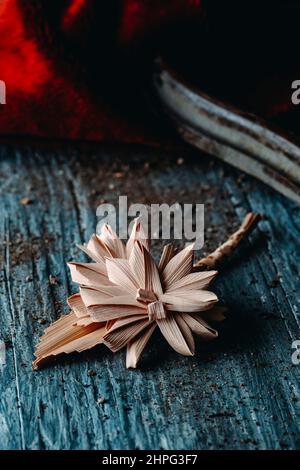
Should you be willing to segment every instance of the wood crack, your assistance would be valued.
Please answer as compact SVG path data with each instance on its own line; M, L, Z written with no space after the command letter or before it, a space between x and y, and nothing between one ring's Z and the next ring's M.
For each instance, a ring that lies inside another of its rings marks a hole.
M11 287L10 274L10 249L9 222L6 218L6 231L5 229L6 236L5 243L6 241L5 259L4 276L11 316L11 338L13 339L12 344L13 355L14 373L16 387L16 391L18 412L20 432L21 444L21 449L24 450L26 449L25 443L24 424L22 410L22 405L18 372L18 365L17 352L15 347L16 333L16 321L15 308L13 300L13 296Z

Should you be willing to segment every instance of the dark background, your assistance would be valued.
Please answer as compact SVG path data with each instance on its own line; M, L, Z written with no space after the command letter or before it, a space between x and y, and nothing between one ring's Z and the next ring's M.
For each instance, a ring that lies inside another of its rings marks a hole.
M113 0L106 2L91 0L30 0L5 0L0 11L0 78L7 82L7 106L0 110L1 134L27 134L47 137L98 140L137 141L160 145L169 140L167 129L163 129L164 122L155 115L156 107L152 92L153 61L159 54L186 79L208 93L275 122L287 130L299 133L298 108L291 104L291 82L299 77L298 44L299 1L277 1L157 0Z

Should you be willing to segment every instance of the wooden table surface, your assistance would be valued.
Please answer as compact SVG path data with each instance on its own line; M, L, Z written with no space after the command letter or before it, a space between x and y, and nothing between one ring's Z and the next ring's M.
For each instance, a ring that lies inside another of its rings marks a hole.
M199 153L183 148L174 152L127 146L73 144L21 141L14 143L2 141L0 152L0 339L6 345L6 362L0 366L0 449L300 449L300 365L292 365L292 342L299 337L300 212L298 207L261 184ZM223 303L228 307L228 319L221 325L219 339L205 346L198 341L196 357L183 357L171 350L158 334L153 339L138 370L125 370L125 352L113 354L102 345L87 353L61 357L55 364L34 373L31 366L35 344L46 326L67 311L66 296L76 290L66 267L66 261L86 259L75 245L87 240L96 228L96 206L104 201L116 203L120 194L129 196L129 202L192 202L205 204L206 235L204 251L208 252L226 238L250 210L264 213L266 218L230 261L224 265L214 286ZM183 165L176 160L181 157L185 159Z

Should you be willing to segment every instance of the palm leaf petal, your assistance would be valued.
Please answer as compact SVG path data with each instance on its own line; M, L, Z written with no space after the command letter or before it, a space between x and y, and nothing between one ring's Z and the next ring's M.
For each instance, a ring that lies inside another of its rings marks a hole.
M159 300L164 303L167 310L179 312L198 312L207 310L212 307L218 302L218 298L213 292L202 290L197 291L191 290L186 291L182 290L164 294L159 297Z
M81 285L93 287L99 285L110 285L111 283L107 277L106 268L105 272L99 263L71 263L67 263L70 269L71 275L73 282L77 283Z
M194 333L200 336L201 336L202 339L207 340L212 340L218 337L218 332L214 329L204 320L198 315L192 314L188 314L182 313L182 317L187 324Z
M195 343L191 329L180 314L176 314L175 319L181 331L181 332L185 339L187 344L188 344L190 351L191 351L193 355L195 351Z
M52 357L63 353L68 354L75 351L80 352L91 348L103 342L103 337L106 331L105 327L105 323L93 323L87 326L73 326L77 319L76 315L72 311L69 315L64 315L58 320L54 322L51 326L46 329L44 335L41 337L35 353L36 359L33 364L34 369L38 369L41 365Z
M109 251L110 252L112 257L115 258L126 258L126 251L124 243L122 242L114 231L109 225L105 224L102 227L100 235L98 236L101 241Z
M144 265L145 263L145 288L146 290L154 292L157 296L161 295L163 292L159 273L156 265L151 255L148 251L146 251L144 247L142 247L145 260Z
M132 251L134 247L136 241L138 241L144 246L147 251L150 251L150 248L151 242L143 228L142 224L142 220L141 217L137 217L134 221L133 227L129 238L126 245L126 249L127 257L129 258Z
M135 315L137 320L146 313L145 308L143 308L132 305L121 304L116 306L116 303L106 304L108 305L102 304L88 307L88 311L93 320L93 321L100 322L108 321L117 319L121 319L125 317L129 317Z
M81 293L77 293L67 298L67 302L72 311L75 313L78 318L87 316L88 312L80 294Z
M176 291L187 290L197 290L206 289L214 278L215 278L218 273L217 271L205 271L203 272L197 272L188 274L180 279L176 281L167 289L167 293Z
M128 342L136 337L140 333L149 325L149 321L147 316L142 317L144 318L139 319L135 316L127 318L129 319L116 321L112 327L105 335L103 340L105 345L110 348L114 353L126 346Z
M171 311L165 319L157 320L157 323L163 335L172 348L179 353L186 356L190 356L193 355L193 351L187 342L181 330L176 321L172 312Z
M174 245L170 243L166 245L165 244L159 263L159 268L158 266L160 273L161 271L162 273L166 266L169 262L175 255L177 251Z
M125 259L107 259L106 262L108 277L111 282L116 285L124 287L127 291L135 296L136 292L139 287L139 284L131 268L129 261Z
M141 244L137 242L136 241L133 245L129 258L129 264L133 273L134 273L136 279L138 280L139 288L145 289L145 259L143 249Z
M193 254L194 244L191 244L172 257L165 267L161 274L161 275L165 290L168 290L172 285L172 284L188 274L191 273L193 262Z
M126 368L136 368L142 354L157 325L154 321L153 323L146 327L138 336L131 340L127 343L126 364Z
M80 288L80 294L83 302L86 307L99 304L115 297L123 296L128 294L126 290L118 286L102 286L97 288L83 287Z
M88 243L85 245L88 250L92 253L95 258L104 260L106 256L112 256L112 255L108 248L98 235L94 234L93 234L90 239Z

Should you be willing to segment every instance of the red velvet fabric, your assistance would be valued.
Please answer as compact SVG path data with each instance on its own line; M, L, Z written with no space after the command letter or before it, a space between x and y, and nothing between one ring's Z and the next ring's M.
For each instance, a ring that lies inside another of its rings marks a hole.
M103 0L1 0L0 5L0 79L6 83L6 105L0 105L0 134L5 135L32 135L53 138L59 138L126 141L131 142L160 142L161 134L157 121L147 110L147 99L143 99L144 80L148 73L147 68L153 57L159 41L161 29L184 19L195 18L201 11L201 0Z

